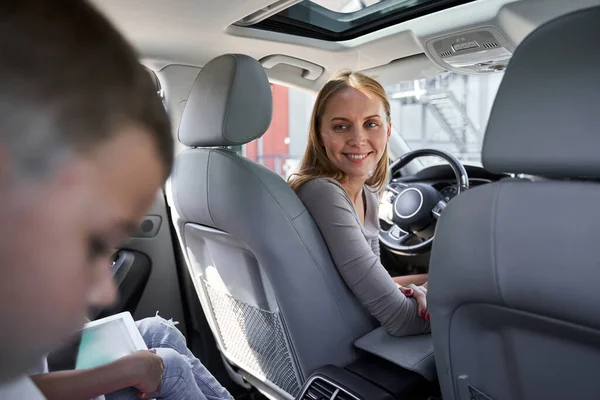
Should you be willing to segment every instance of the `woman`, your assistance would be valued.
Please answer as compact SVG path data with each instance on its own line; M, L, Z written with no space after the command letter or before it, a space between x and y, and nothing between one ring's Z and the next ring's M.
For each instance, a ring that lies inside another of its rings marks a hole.
M299 196L315 220L327 244L333 259L343 279L360 301L390 334L400 336L429 332L429 317L426 307L426 286L416 286L426 280L425 276L405 277L399 278L397 284L390 276L381 263L378 236L378 194L387 182L388 161L387 146L391 132L390 105L383 87L376 81L362 74L343 70L327 82L318 95L312 114L307 148L298 172L290 177L289 183Z

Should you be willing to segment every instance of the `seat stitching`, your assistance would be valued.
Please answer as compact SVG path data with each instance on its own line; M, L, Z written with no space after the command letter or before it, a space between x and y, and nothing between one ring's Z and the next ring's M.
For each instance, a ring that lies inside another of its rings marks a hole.
M208 154L206 173L206 198L207 210L213 226L216 225L213 217L211 212L209 191L210 187L209 182L210 162L213 151L209 149Z
M298 216L292 218L291 221L294 221L309 211L305 208L305 210L301 212Z
M233 76L233 81L231 86L227 95L227 100L226 104L224 117L222 134L225 139L232 143L237 143L229 138L227 128L229 120L228 119L229 114L231 105L231 101L235 92L235 88L238 80L238 73L239 61L235 54L231 56L235 61L235 66Z
M426 359L430 357L430 356L434 354L434 352L433 350L427 353L427 354L417 361L410 367L413 368L422 362Z
M501 290L498 276L497 253L497 245L496 247L497 240L496 231L497 233L496 225L497 227L498 208L499 194L503 184L498 184L495 189L492 204L491 234L491 238L492 268L494 283L499 297L502 302L505 303Z

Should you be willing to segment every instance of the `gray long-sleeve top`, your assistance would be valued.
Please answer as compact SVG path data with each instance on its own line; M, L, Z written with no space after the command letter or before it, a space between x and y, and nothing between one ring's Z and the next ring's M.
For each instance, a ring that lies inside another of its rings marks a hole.
M327 178L316 178L304 184L297 193L318 226L324 238L334 262L345 282L358 299L389 333L395 336L404 336L425 333L430 330L430 323L418 315L418 307L415 299L407 297L399 290L387 271L381 263L378 235L379 227L377 195L365 187L364 191L366 202L365 227L360 221L349 195L337 181Z

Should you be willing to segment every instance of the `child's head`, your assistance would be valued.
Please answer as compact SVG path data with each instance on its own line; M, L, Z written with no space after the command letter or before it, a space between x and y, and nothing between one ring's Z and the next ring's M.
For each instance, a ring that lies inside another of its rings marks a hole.
M124 240L151 204L156 192L170 172L173 158L173 141L168 118L150 76L127 43L97 11L81 0L63 0L59 3L39 0L0 1L0 153L0 322L0 382L21 372L68 333L80 325L87 305L110 303L116 294L108 270L111 250Z

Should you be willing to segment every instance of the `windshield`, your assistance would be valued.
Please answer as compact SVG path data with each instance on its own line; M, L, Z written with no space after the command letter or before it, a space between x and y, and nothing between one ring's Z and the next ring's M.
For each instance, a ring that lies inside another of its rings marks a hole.
M449 152L465 164L481 166L481 152L483 137L493 102L503 75L502 72L485 75L463 75L452 73L446 73L433 78L395 84L385 87L391 104L393 135L397 135L411 149L433 148ZM444 160L434 157L425 157L420 159L424 166L443 164Z
M503 75L499 72L487 75L463 75L448 73L430 79L406 82L385 86L391 102L392 134L389 144L390 157L394 159L412 149L432 148L448 151L465 164L480 166L483 135L494 99ZM245 156L268 167L284 178L288 178L297 168L307 145L310 118L317 94L273 84L273 120L270 128L262 137L238 149ZM417 169L446 162L434 157L421 157L409 167Z

